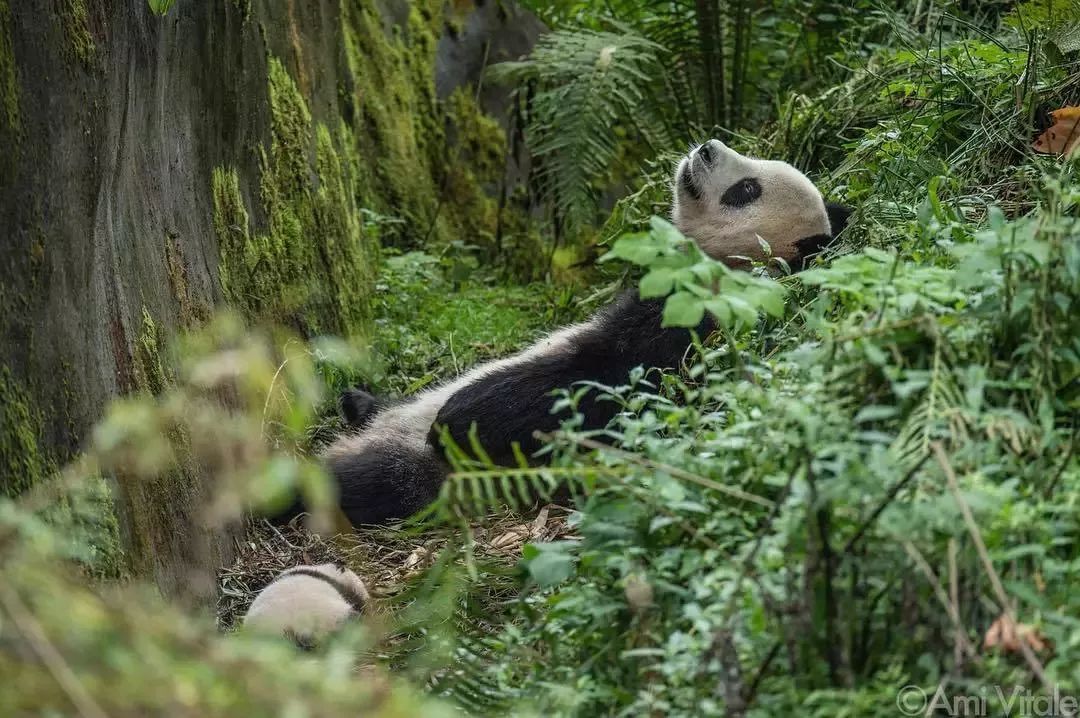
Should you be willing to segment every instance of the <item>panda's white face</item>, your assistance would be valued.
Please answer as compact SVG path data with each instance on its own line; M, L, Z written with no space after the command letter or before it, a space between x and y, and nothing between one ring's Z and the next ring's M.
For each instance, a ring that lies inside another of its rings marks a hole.
M693 239L710 257L735 264L734 256L760 260L765 258L760 239L768 244L773 255L793 264L803 258L806 246L820 246L822 238L832 236L829 215L821 194L807 177L787 163L749 158L741 155L717 140L710 140L692 151L679 163L674 180L673 223L687 236Z

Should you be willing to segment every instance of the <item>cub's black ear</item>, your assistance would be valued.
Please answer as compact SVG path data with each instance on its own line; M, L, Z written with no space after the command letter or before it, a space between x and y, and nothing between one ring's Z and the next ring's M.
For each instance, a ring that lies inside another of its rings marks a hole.
M854 210L847 206L831 203L825 203L832 232L832 238L835 239L846 227L849 219Z
M347 390L341 394L339 402L343 418L350 427L360 428L365 426L370 418L381 408L382 402L369 392L358 388Z

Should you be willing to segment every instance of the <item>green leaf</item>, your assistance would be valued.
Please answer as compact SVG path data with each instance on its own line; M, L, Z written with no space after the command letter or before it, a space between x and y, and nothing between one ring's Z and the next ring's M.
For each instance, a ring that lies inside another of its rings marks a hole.
M720 325L725 328L732 328L732 313L729 305L724 299L718 298L708 300L704 302L706 308L717 320Z
M686 291L679 291L669 297L665 304L663 315L663 323L665 327L672 326L691 327L698 326L705 314L705 304L703 300Z
M668 295L672 291L676 274L675 270L667 268L654 268L642 278L639 289L640 295L643 299L662 297Z
M614 259L619 259L640 265L647 265L659 255L661 249L655 239L648 234L642 233L622 237L617 240L607 254L602 257L600 261L608 261Z
M758 303L765 312L771 316L778 318L783 316L785 312L785 290L779 285L772 286L763 286L756 297Z
M650 220L651 232L658 238L669 244L677 244L685 241L684 235L672 224L668 221L658 216L653 216Z
M575 558L566 552L567 546L560 543L529 545L522 547L527 569L532 579L539 585L543 587L553 586L566 580L573 572Z

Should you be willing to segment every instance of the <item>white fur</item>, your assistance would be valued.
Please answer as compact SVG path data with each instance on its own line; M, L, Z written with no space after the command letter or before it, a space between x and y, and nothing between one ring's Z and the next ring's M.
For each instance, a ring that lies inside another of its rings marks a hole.
M427 437L439 411L449 398L459 390L496 371L536 359L560 354L571 350L578 335L589 327L589 322L564 327L545 337L519 353L480 365L439 386L422 391L409 401L389 408L375 415L367 428L341 437L326 450L325 457L332 458L356 454L375 444L392 444L419 451L434 451L427 443Z
M356 613L351 605L331 583L295 571L301 568L315 571L328 577L350 590L366 603L370 598L364 584L356 574L349 570L342 570L330 563L316 566L298 567L285 571L259 593L248 610L243 622L245 627L262 632L312 639L323 637L337 630Z
M768 244L773 255L790 261L799 255L796 243L802 239L831 232L827 211L821 193L806 176L787 163L744 157L715 139L707 143L715 158L710 165L705 162L698 147L681 161L675 175L673 222L685 235L695 240L703 251L715 259L724 260L735 256L764 259L759 237ZM744 207L730 207L720 203L720 198L729 187L745 178L756 178L762 186L761 198ZM689 171L701 193L700 200L690 196L678 181L684 171Z

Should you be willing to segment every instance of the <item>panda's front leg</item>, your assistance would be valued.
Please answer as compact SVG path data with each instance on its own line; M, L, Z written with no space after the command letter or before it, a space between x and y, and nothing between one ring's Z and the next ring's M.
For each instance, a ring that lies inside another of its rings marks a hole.
M442 452L442 434L444 430L455 444L470 453L471 433L475 426L476 440L493 461L501 465L516 465L514 447L516 443L527 457L542 447L536 432L547 433L554 432L569 415L552 413L556 399L555 390L568 387L588 377L572 356L537 358L518 365L503 368L480 378L450 396L438 413L428 437L429 444Z

